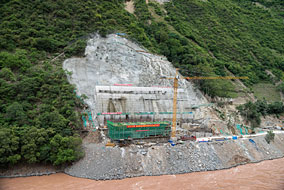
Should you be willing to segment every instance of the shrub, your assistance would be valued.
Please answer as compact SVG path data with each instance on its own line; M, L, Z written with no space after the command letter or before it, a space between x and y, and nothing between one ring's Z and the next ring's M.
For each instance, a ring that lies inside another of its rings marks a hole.
M266 142L267 142L269 145L271 141L274 141L275 133L274 135L273 131L268 131L268 132L265 137Z
M277 89L282 93L284 93L284 82L283 82L277 86Z

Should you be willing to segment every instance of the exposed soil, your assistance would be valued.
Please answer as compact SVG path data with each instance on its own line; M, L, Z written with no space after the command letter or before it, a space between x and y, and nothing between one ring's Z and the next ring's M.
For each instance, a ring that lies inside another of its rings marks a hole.
M250 161L248 158L238 155L234 155L236 156L233 156L231 160L229 162L230 165L237 165L247 163L251 162Z
M130 13L133 14L135 10L134 5L134 1L130 0L132 1L126 1L125 5L126 5L125 9Z
M84 139L84 142L89 143L98 143L102 142L102 139L99 131L97 130L95 131L89 131L87 135Z

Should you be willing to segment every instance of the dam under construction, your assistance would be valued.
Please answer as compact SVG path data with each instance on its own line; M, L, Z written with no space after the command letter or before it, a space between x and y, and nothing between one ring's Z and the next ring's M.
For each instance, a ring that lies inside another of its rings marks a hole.
M84 58L73 58L65 60L62 67L69 72L68 78L70 82L76 86L76 92L79 97L83 95L87 97L84 101L87 104L86 111L89 115L83 119L85 127L95 130L101 130L103 139L108 137L107 128L107 121L118 123L127 123L132 122L138 123L142 126L146 121L148 126L152 123L168 121L170 126L172 125L173 111L173 99L174 93L173 84L173 80L164 80L165 76L175 76L176 70L172 65L165 57L151 54L136 44L122 37L113 34L104 39L95 34L88 42L86 49ZM177 136L212 136L212 131L209 127L210 115L210 105L199 90L194 87L190 82L182 79L179 84L176 107L177 117L176 123L177 129ZM149 129L143 128L138 128L137 132L146 134Z
M110 35L106 38L95 35L88 41L84 58L71 58L64 61L63 67L66 71L69 82L76 87L75 93L84 105L84 109L80 110L82 120L81 135L83 139L82 148L85 153L83 158L64 168L64 172L72 176L100 180L121 179L131 177L181 174L185 173L225 169L247 163L258 162L269 159L281 158L284 154L283 142L284 136L283 131L273 131L275 137L273 141L268 144L265 131L252 135L249 127L241 124L244 120L233 120L239 116L233 117L215 104L210 103L200 91L190 82L186 80L179 80L177 89L174 80L165 80L165 78L182 77L165 57L154 55L132 42L116 35ZM174 105L176 106L176 141L171 141L173 125ZM230 103L224 107L232 109L231 113L236 114L235 106ZM45 169L42 173L31 171L31 175L47 174ZM12 170L14 176L19 176L20 171ZM175 92L177 92L176 104L174 102Z
M121 140L132 139L135 137L157 137L161 135L169 137L169 129L175 132L177 139L190 139L190 137L210 137L216 135L226 136L231 135L247 135L251 133L251 128L243 125L244 121L237 113L235 106L234 104L226 110L222 110L217 106L208 102L207 98L188 80L178 80L175 84L173 79L178 78L185 79L168 60L163 56L157 55L150 53L140 45L129 40L125 37L114 34L109 35L105 38L95 34L88 40L84 57L67 59L63 63L63 69L66 71L69 82L76 87L76 93L79 98L83 98L82 100L86 106L82 113L83 130L88 131L92 133L96 131L97 135L92 138L99 139L98 142L106 142L111 140L108 129L117 124L111 125L107 122L117 123L120 129L114 131L125 131ZM156 122L168 122L169 127L163 128ZM134 125L139 127L135 130L127 129ZM172 120L176 114L176 121ZM158 130L152 130L154 126ZM161 129L166 131L161 133Z
M168 125L172 125L173 112L168 110L173 110L173 89L169 87L134 87L129 84L123 85L116 84L116 86L96 86L94 101L96 102L97 120L100 127L108 126L108 128L113 125L107 125L107 121L118 123L125 123L134 122L144 127L138 127L137 130L131 132L130 139L132 136L139 137L147 137L161 135L155 132L150 134L149 131L160 126L155 125L156 122L168 121ZM189 102L185 89L178 89L177 108L177 135L190 135L195 136L197 135L188 129L195 128L192 126L199 124L199 129L203 129L204 134L199 134L205 136L211 136L211 130L206 128L204 121L195 120L194 114L198 107ZM162 136L169 136L170 127L166 129L157 129L160 130L165 130ZM127 139L125 135L121 135L123 139ZM147 122L147 126L145 126L145 122ZM132 134L137 133L139 134Z

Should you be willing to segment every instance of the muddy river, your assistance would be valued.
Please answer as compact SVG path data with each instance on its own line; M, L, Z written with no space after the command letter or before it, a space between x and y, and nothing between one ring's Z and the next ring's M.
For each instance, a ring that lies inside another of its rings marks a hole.
M278 190L284 190L284 158L280 159L272 160L254 164L249 164L226 170L205 172L201 172L177 175L171 175L148 177L140 177L121 180L103 181L97 181L72 177L61 173L48 176L17 178L4 178L0 179L0 189L7 190L67 190L85 190L90 189L107 190L120 189L125 190L129 189L138 190L144 190L161 189L165 190L188 189L201 189L205 190L208 189L253 190L273 189Z

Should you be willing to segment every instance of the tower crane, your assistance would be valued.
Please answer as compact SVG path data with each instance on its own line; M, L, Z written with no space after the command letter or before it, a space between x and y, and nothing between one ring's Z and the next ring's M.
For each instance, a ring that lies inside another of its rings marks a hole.
M173 103L173 113L172 126L171 135L171 139L175 140L176 138L176 127L177 109L177 101L178 85L178 81L181 80L185 79L190 80L212 80L221 79L225 80L238 79L250 79L247 77L237 77L227 76L221 77L223 76L203 77L196 76L192 77L180 77L178 73L179 68L176 68L176 72L175 77L168 77L170 78L165 77L161 77L161 79L165 79L174 80L174 84L173 86L174 90Z

